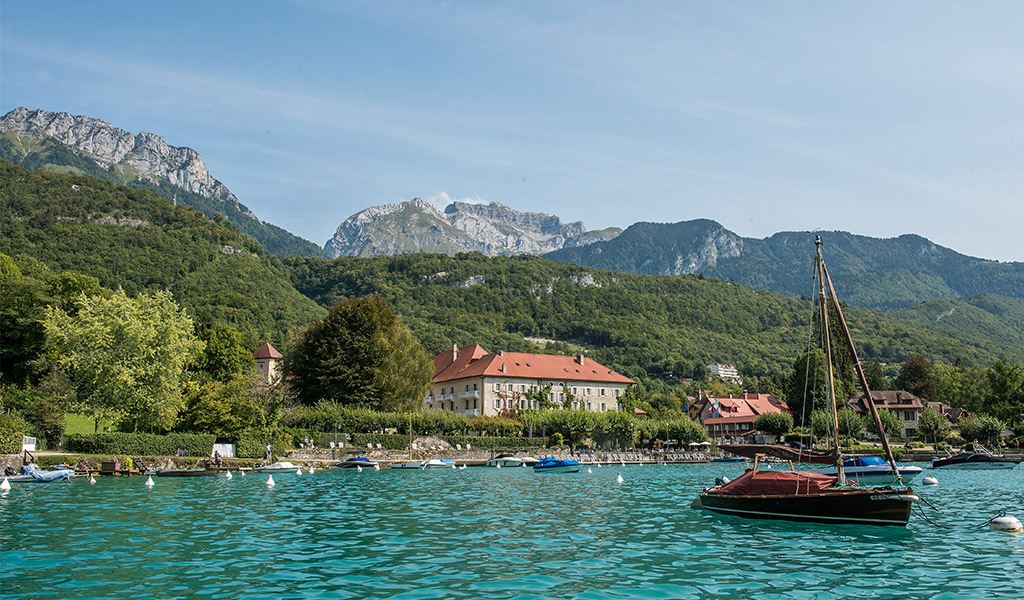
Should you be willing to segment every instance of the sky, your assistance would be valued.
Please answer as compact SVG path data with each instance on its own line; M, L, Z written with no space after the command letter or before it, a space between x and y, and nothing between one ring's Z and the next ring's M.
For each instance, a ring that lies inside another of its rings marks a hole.
M260 217L322 246L347 217L367 207L411 200L498 202L517 210L543 212L583 223L587 229L708 218L743 236L762 238L779 231L842 230L883 239L911 232L972 257L1024 262L1024 167L1024 2L608 1L263 1L59 2L4 2L0 10L0 112L21 106L99 118L132 133L148 132L201 153L211 173Z

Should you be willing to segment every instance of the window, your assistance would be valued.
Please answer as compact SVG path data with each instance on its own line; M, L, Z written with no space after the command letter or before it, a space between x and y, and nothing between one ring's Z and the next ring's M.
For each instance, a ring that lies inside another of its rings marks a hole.
M592 403L588 401L587 403L586 401L586 410L591 411L592 411Z
M476 391L478 390L478 384L474 383L473 386L473 390Z
M506 390L508 391L512 391L513 389L513 384L507 384L506 386Z
M591 396L591 388L585 388L584 395L585 396Z
M493 386L494 391L496 391L496 392L501 390L501 384L499 383L494 383Z
M600 396L606 396L606 388L600 388L599 393Z
M602 402L600 405L600 408L601 412L606 412L607 408L606 407L606 403Z
M473 403L473 408L476 409L479 407L477 406L478 402L476 398L474 398Z
M470 391L469 384L466 384L465 387L465 391Z
M499 398L495 398L494 403L494 409L496 410L500 410L501 404L501 399Z
M578 395L578 388L574 387L572 387L571 392L573 396Z

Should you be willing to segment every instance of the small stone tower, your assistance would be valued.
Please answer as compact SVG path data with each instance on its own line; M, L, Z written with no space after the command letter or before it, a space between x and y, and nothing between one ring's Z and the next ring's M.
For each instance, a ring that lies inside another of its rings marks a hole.
M280 360L284 357L268 342L259 347L252 355L256 362L257 369L262 381L270 385L276 383L280 377Z

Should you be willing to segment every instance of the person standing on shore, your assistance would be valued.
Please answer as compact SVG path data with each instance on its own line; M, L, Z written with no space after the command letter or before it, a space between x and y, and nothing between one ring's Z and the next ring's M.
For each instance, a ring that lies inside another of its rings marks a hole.
M271 444L267 443L265 450L265 461L269 464L272 454L272 448Z

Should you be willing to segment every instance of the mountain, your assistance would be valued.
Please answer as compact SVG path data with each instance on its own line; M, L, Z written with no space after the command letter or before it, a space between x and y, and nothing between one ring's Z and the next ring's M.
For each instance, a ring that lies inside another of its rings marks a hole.
M811 296L815 291L806 273L808 256L813 256L814 234L784 231L765 239L743 238L711 220L694 220L670 224L636 223L613 239L575 248L565 248L543 255L551 260L625 272L670 275L698 273L737 282L752 288L781 292L793 296ZM830 271L847 303L877 310L891 310L910 307L924 300L990 294L998 294L1024 301L1024 262L1004 263L968 257L916 235L905 235L890 239L871 238L838 231L819 232L826 249Z
M31 171L0 160L0 252L20 261L35 260L54 272L73 271L96 277L102 286L111 289L123 288L129 295L156 290L170 290L176 301L194 316L237 329L253 347L268 340L280 346L326 312L293 288L287 271L277 257L264 255L263 247L226 221L214 222L191 207L182 206L144 190L116 186L99 178Z
M392 255L417 252L429 252L451 254L477 251L487 255L538 254L566 247L574 247L612 238L622 230L616 228L587 232L580 221L563 224L559 218L541 213L519 212L497 203L483 204L453 202L442 211L429 202L416 198L403 203L371 207L351 216L342 223L324 249L328 257Z
M0 118L0 158L29 169L94 176L118 184L148 190L179 203L195 207L211 218L218 213L245 233L255 238L272 254L318 256L323 254L317 246L278 227L263 222L224 185L210 174L201 155L195 150L170 146L157 135L145 132L135 135L95 118L18 107Z

